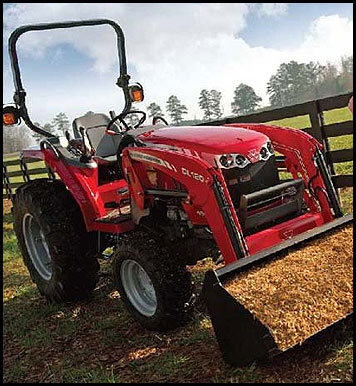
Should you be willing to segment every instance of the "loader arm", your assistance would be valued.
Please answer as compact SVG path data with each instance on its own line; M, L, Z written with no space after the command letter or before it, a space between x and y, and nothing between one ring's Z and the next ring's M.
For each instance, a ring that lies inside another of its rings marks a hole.
M237 127L241 127L263 133L269 137L276 151L282 153L285 157L285 166L295 179L301 175L308 190L304 192L304 198L312 212L321 212L325 222L331 221L334 217L338 217L342 216L341 207L334 188L328 171L323 169L323 156L321 152L323 148L321 144L312 136L299 130L290 128L264 124L228 124L225 126Z
M236 214L226 185L220 170L214 168L205 161L197 157L184 155L173 151L156 149L136 148L126 148L123 152L123 168L127 178L132 199L142 211L145 207L145 199L147 195L141 182L139 167L141 163L152 165L157 169L171 177L185 186L188 194L186 201L196 206L201 207L204 212L210 228L214 235L215 240L227 264L244 257L249 253L243 237L240 224Z

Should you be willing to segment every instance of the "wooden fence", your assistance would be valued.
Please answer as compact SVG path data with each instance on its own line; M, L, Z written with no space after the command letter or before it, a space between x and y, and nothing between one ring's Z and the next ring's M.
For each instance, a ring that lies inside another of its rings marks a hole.
M335 173L334 164L344 162L353 161L353 149L330 150L329 138L336 137L344 135L353 134L353 120L330 124L325 124L323 112L348 106L347 105L352 93L325 98L304 103L248 115L221 119L221 120L206 122L200 125L222 125L228 123L260 123L267 122L304 115L309 115L310 122L311 126L302 129L310 134L323 144L327 163L333 179L334 184L336 188L347 187L353 187L353 174L338 175ZM3 197L8 199L12 197L17 187L28 181L34 177L45 174L51 178L55 178L54 174L42 163L40 168L28 168L27 164L40 161L32 159L16 159L3 162ZM24 182L12 182L10 177L17 177L22 176ZM21 170L9 171L8 168L14 165L19 165Z
M30 180L43 177L47 177L53 179L56 177L51 170L47 168L43 161L36 159L17 158L12 160L7 161L3 161L3 198L12 198L17 188ZM32 163L38 163L39 167L33 168L29 168L28 165ZM24 181L18 182L18 178L16 178L17 182L11 181L13 177L20 177ZM18 170L9 171L9 167L14 167L12 166L17 166L16 169Z
M330 124L325 124L324 116L323 112L340 108L346 107L353 93L348 93L340 95L316 100L272 110L242 116L225 118L219 120L206 122L199 125L221 125L231 123L261 123L299 116L308 115L310 122L310 127L303 128L302 130L310 134L323 144L325 153L326 161L332 176L333 181L336 188L349 187L353 187L353 174L336 175L335 171L334 164L344 162L353 161L353 148L337 150L330 150L329 138L353 134L353 120Z

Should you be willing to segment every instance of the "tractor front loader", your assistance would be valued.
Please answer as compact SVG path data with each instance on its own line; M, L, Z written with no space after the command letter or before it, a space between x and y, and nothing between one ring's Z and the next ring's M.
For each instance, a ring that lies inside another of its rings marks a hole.
M160 117L145 125L146 113L132 109L132 103L143 100L143 88L139 83L129 85L123 33L115 22L102 19L23 26L14 31L8 42L15 86L14 105L4 107L4 124L13 125L22 119L30 129L44 136L39 147L22 151L23 158L39 158L60 178L29 181L18 189L14 198L14 227L25 264L41 293L51 301L72 301L88 297L96 286L99 265L97 259L109 246L112 250L113 280L127 309L134 319L149 330L165 331L186 323L194 305L194 289L188 267L207 257L212 258L218 269L206 272L202 291L224 359L234 365L242 365L283 352L352 313L352 214L343 215L337 194L325 163L322 145L308 134L294 129L260 124L173 127ZM24 32L108 24L117 33L120 73L117 83L124 91L125 105L121 114L88 113L73 120L73 139L68 131L65 137L57 137L32 123L26 107L16 51L16 41ZM133 113L142 115L135 125L124 120Z
M180 219L180 228L186 230L174 239L175 245L188 256L195 252L195 259L202 258L199 249L202 228L211 232L219 252L224 258L225 266L206 273L202 292L207 305L217 339L226 362L235 365L246 365L257 359L278 354L297 345L319 332L351 315L353 307L352 286L352 214L343 215L319 143L309 135L297 130L268 125L239 124L228 126L234 136L248 135L251 140L256 132L265 135L273 146L262 145L257 154L247 145L245 149L240 143L234 145L228 140L225 155L214 156L218 169L207 155L189 150L177 146L179 139L189 128L163 129L146 135L145 142L151 144L144 147L124 150L123 163L129 180L138 183L129 185L131 195L143 216L142 224L149 224L148 210L153 211L159 195L177 199L166 206L177 211L173 219ZM161 186L161 190L141 184L150 165L154 165L156 185ZM279 182L274 151L281 153L278 166L287 170L293 178ZM215 143L220 132L229 137L225 127L216 128L208 127L198 129L206 131L217 138L207 140ZM343 248L334 250L333 232L339 228L337 243L344 242ZM265 261L283 255L285 261L274 261L268 265ZM184 238L195 241L188 244L192 251L185 250ZM236 162L252 162L241 169ZM310 240L320 243L316 247L306 244ZM320 298L326 295L326 306ZM151 227L157 229L160 225L152 223ZM244 273L255 269L249 277ZM266 155L265 149L270 149L270 156ZM165 132L170 133L170 137L165 139ZM295 248L300 244L304 247L300 250ZM239 150L238 156L230 154ZM232 158L230 165L225 162ZM191 230L196 233L189 237ZM261 304L256 304L256 296Z

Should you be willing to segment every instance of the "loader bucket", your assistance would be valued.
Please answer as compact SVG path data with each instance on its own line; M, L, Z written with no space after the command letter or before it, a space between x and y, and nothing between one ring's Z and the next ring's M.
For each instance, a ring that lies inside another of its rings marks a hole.
M342 237L340 241L348 239L352 244L352 228L353 214L344 216L324 225L304 233L273 247L242 259L216 270L210 270L206 272L202 289L217 340L224 360L229 364L235 366L246 366L259 359L270 358L299 346L305 342L347 319L352 316L352 248L348 253L347 262L349 266L347 279L341 278L336 271L338 283L348 295L338 299L332 299L333 292L329 293L330 299L326 302L328 311L337 308L335 320L329 320L334 314L324 317L318 314L326 311L314 310L312 304L307 304L306 321L302 322L301 326L294 326L291 320L284 320L285 315L283 307L289 307L289 315L293 315L293 301L298 303L298 299L308 286L301 272L300 292L296 283L283 287L284 302L276 312L280 314L280 320L270 323L264 312L273 308L271 304L265 303L263 288L253 287L252 296L245 296L243 289L245 285L259 275L262 282L273 274L272 268L273 264L287 264L280 272L289 271L293 262L285 263L293 253L299 253L313 247L317 243L316 251L325 254L325 250L333 241L332 237ZM313 316L317 319L316 325L320 327L318 331L308 333L309 325L309 318ZM296 331L306 329L307 333L300 337L294 338L293 333L293 327ZM293 284L299 293L285 294L284 288L293 288ZM313 291L317 291L320 286L316 281L312 280ZM329 248L341 252L345 245ZM258 312L254 308L256 300L261 301ZM277 277L275 283L282 283L283 277ZM313 294L306 296L313 304ZM291 248L298 245L303 242L302 248ZM230 286L237 282L237 289ZM283 333L292 335L283 338ZM312 263L315 267L315 259L311 259ZM330 261L326 261L326 266L330 266ZM327 287L324 277L322 283ZM314 303L318 307L318 300ZM339 267L342 273L344 268Z

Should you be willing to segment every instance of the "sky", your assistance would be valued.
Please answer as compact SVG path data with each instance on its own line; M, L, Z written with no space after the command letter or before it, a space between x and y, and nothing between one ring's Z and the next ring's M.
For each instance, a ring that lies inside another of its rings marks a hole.
M262 99L262 106L267 106L269 102L266 92L267 83L281 63L293 60L300 62L338 63L342 56L353 55L353 3L3 3L4 24L3 103L11 102L14 89L7 48L8 37L14 29L24 24L105 18L111 19L118 23L124 31L128 71L132 82L141 82L145 91L145 101L133 107L145 110L150 103L155 102L165 111L166 102L170 95L176 95L188 109L185 119L202 119L203 113L197 104L201 89L216 89L222 93L222 107L224 115L230 115L234 90L241 82L250 85ZM64 30L30 32L20 37L18 44L18 54L24 88L26 89L28 111L33 121L43 124L50 121L59 112L65 112L71 120L86 113L88 110L107 113L111 110L121 113L124 103L121 90L114 84L119 74L115 32L108 26L92 26Z

